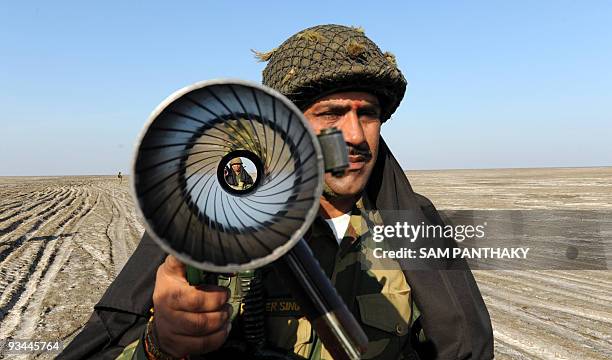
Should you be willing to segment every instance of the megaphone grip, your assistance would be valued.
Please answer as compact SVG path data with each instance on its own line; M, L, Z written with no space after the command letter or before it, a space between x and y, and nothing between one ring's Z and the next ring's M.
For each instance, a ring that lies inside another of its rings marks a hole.
M197 285L201 284L201 271L198 269L188 265L186 265L186 277L190 285Z
M186 277L190 285L194 286L208 284L217 285L217 274L204 271L189 265L186 265Z

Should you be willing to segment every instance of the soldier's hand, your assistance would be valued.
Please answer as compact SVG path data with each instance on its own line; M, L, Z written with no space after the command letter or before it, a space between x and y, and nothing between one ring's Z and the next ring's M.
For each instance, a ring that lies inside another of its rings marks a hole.
M164 352L175 357L184 357L190 354L200 354L216 350L225 342L231 328L230 318L232 309L228 302L230 294L227 288L211 285L204 285L196 287L189 285L185 275L185 265L172 255L168 255L164 263L158 267L153 297L154 309L153 331L159 348Z

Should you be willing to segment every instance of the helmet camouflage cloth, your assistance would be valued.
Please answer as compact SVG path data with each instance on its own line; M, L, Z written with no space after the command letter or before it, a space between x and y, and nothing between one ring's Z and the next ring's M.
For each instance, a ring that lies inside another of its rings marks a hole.
M390 52L383 53L376 44L367 37L362 29L332 24L312 27L299 32L288 39L277 48L267 53L256 53L262 61L269 61L263 72L263 84L277 90L287 97L303 110L320 98L339 91L365 91L377 96L382 110L381 117L383 121L387 120L396 109L404 96L406 81L396 64L395 58Z
M237 157L235 158L234 158L230 161L230 165L234 165L238 164L242 165L242 163L241 158Z

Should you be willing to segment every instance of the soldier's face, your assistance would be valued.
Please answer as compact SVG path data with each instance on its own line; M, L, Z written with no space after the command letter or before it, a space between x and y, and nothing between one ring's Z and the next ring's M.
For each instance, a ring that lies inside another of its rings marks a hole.
M330 174L325 174L326 194L332 196L347 197L357 195L363 191L372 172L378 152L381 122L380 118L381 110L377 96L364 92L339 92L322 98L305 110L304 114L317 135L324 128L335 127L341 130L349 150L349 168L345 175L339 178L334 177Z
M234 164L233 163L232 168L234 172L239 173L240 171L242 166L239 164Z

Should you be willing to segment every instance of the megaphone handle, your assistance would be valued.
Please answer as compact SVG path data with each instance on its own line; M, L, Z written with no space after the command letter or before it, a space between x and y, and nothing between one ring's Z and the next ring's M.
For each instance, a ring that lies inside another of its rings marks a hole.
M302 239L288 252L274 263L276 272L289 289L300 306L301 310L312 325L323 343L334 359L339 360L349 360L360 359L362 354L366 351L368 340L361 327L338 294L331 282L322 269L307 243Z
M209 273L189 265L186 265L186 277L190 285L194 286L206 284L210 284L217 285L217 274L213 273Z

